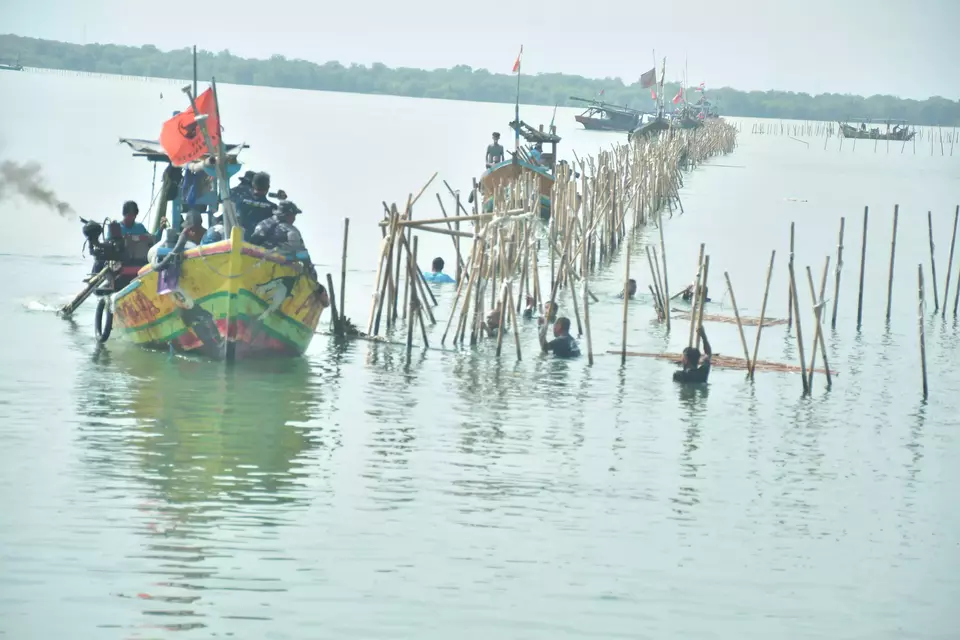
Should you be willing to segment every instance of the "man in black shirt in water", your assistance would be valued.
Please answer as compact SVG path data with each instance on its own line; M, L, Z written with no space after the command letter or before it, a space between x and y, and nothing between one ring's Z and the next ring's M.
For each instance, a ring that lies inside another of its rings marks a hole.
M565 317L558 317L553 326L554 340L546 341L546 322L540 331L539 335L541 347L544 353L553 352L554 356L565 358L580 356L580 351L576 342L569 333L570 329L570 320Z
M698 327L698 334L703 341L704 353L702 359L699 350L694 347L688 347L684 349L681 362L683 370L674 372L673 379L676 382L687 383L706 383L709 375L711 363L710 362L712 351L703 327Z

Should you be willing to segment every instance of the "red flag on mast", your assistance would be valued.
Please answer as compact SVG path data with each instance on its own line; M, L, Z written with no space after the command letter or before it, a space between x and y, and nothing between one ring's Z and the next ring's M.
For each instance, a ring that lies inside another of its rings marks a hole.
M181 166L198 159L210 152L195 117L192 107L166 121L163 125L159 140L174 166ZM195 98L195 103L199 112L206 115L206 125L212 144L217 145L220 139L220 128L212 89L208 89Z
M517 73L520 71L522 54L523 50L522 44L519 52L512 69L512 73Z
M683 88L681 87L678 92L673 99L673 103L676 104L680 102L680 101L683 97Z
M656 69L654 68L647 72L643 73L640 78L641 87L646 88L651 87L656 84Z

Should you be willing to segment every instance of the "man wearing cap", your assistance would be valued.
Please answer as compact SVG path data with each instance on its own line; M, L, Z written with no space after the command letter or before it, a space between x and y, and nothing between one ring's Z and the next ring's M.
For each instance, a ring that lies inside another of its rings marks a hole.
M253 180L256 175L256 172L248 170L244 174L239 180L239 185L235 188L231 189L231 198L236 205L240 204L244 198L251 196L253 192L253 188L252 184Z
M277 210L277 204L267 199L267 194L270 187L270 175L264 172L260 172L255 175L252 182L253 193L242 199L238 207L238 216L240 224L243 228L247 241L251 242L258 224L270 219L271 215Z
M502 146L499 142L500 136L499 132L493 132L492 137L493 141L492 144L488 145L486 153L486 167L488 168L504 160L504 150Z
M280 204L275 215L259 223L251 237L250 242L268 249L272 249L289 254L305 253L306 251L300 232L294 225L297 215L303 212L291 200L284 200Z

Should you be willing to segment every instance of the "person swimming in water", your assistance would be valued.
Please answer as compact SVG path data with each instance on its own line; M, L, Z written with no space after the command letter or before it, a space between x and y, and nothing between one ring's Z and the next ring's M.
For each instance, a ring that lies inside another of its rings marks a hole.
M710 372L712 351L705 332L702 326L696 330L703 342L704 352L702 358L699 350L694 347L688 347L684 349L681 362L682 370L673 372L673 381L683 383L706 383Z
M539 337L541 346L543 353L548 353L552 352L556 357L566 358L575 357L581 355L577 342L569 333L571 324L569 318L559 316L553 326L554 340L546 341L546 324L540 331Z

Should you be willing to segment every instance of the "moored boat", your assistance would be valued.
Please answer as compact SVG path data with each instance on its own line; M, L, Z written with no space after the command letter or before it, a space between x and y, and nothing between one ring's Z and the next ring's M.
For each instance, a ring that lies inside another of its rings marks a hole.
M507 189L525 174L532 174L538 193L541 217L548 218L550 214L551 197L555 176L557 145L561 139L556 133L555 127L551 126L549 132L543 131L542 125L536 129L522 121L512 121L509 126L532 147L521 146L513 153L513 157L491 166L480 176L479 183L485 212L492 212L494 208L494 198L500 189ZM550 151L534 151L545 144L550 144Z
M596 130L629 132L637 127L643 114L642 111L623 106L613 105L600 101L575 97L570 96L570 100L586 103L590 106L582 113L574 117L587 130Z
M844 138L895 141L909 141L916 135L916 131L911 128L904 120L893 120L889 119L879 120L864 119L856 126L843 122L839 122L841 134ZM867 126L875 124L880 126Z

